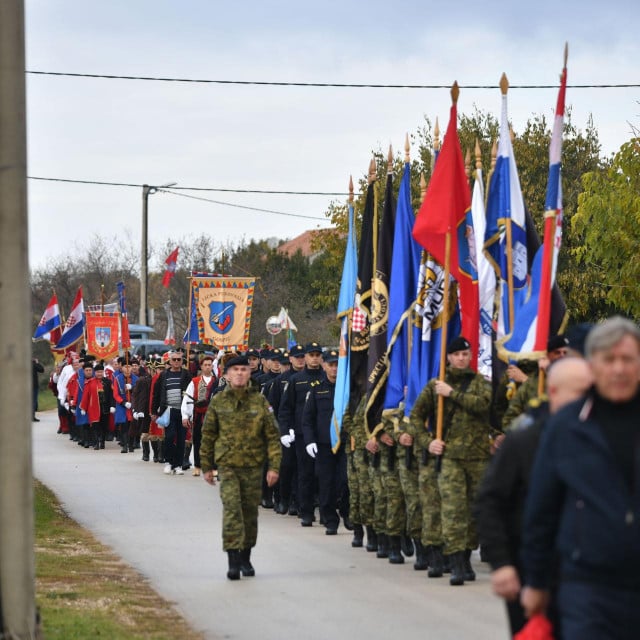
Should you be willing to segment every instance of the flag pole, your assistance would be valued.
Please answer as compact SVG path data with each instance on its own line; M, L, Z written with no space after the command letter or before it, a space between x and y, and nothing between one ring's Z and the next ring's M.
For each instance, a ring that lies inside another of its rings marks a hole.
M190 350L190 345L191 343L190 338L192 313L193 295L193 287L192 283L193 279L192 275L189 279L189 296L188 315L187 338L186 361L188 366L189 362Z
M451 236L452 231L449 225L445 235L444 285L443 296L443 308L444 320L442 324L439 375L439 380L444 382L446 370L446 352L448 337L448 319L450 286L449 287L450 273ZM443 431L444 403L444 396L438 395L437 411L436 416L436 438L442 441ZM459 87L456 80L451 89L452 104L456 104L459 96Z
M513 332L514 324L514 302L513 279L513 266L512 243L512 225L511 217L508 216L505 222L507 266L507 281L509 305L509 333ZM503 96L507 95L509 84L506 74L503 72L500 82L500 88Z

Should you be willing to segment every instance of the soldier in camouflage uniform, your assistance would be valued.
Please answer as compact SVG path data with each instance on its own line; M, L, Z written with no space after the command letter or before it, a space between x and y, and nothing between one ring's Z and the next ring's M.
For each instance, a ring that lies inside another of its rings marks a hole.
M471 356L470 344L464 337L458 337L452 341L447 350L448 365L444 380L431 380L420 394L412 410L410 419L416 432L422 429L422 438L431 454L441 457L441 467L436 479L441 501L441 515L444 544L451 561L450 585L463 585L465 580L474 580L475 576L470 563L471 551L477 547L477 536L471 512L471 504L489 458L491 429L489 422L489 413L491 398L491 388L481 375L474 373L469 367ZM425 425L428 420L432 421L437 407L438 395L444 398L443 440L436 438L432 432L426 431Z
M403 548L407 555L413 555L413 548L409 549L405 539L406 521L406 507L400 477L400 467L398 457L398 447L396 443L395 435L399 428L399 424L404 414L404 404L397 408L385 410L382 415L383 430L380 435L381 449L381 479L382 487L386 497L386 515L385 530L389 543L389 562L393 564L404 564Z
M349 508L350 519L354 527L354 535L351 543L353 547L359 548L363 546L365 528L367 533L366 550L372 552L377 551L377 536L372 526L374 501L372 488L369 475L369 454L366 449L367 439L364 424L364 415L367 397L363 394L354 412L349 408L345 413L343 419L343 429L347 436L347 465L349 496L350 503Z
M239 580L240 575L253 576L255 572L250 560L251 548L256 545L258 511L261 495L261 483L264 463L268 460L267 482L271 487L278 479L278 471L281 461L281 451L278 428L271 408L264 396L249 388L250 371L247 358L238 356L231 359L226 365L227 387L213 397L206 414L202 430L202 440L200 453L204 480L212 485L216 484L213 469L216 464L221 483L220 494L223 506L223 521L222 526L223 548L228 554L229 562L228 579Z

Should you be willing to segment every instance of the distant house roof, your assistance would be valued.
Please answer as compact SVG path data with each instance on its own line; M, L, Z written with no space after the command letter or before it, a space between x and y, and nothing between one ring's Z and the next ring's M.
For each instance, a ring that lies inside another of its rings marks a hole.
M300 251L302 255L312 261L322 252L320 251L312 249L312 243L315 237L321 231L317 230L308 230L296 237L283 243L276 248L278 252L292 257L297 251Z

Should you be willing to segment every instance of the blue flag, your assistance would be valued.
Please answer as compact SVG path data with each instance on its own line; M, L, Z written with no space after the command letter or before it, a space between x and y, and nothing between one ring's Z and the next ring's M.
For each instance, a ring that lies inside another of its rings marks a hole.
M391 270L389 293L389 313L387 338L390 364L384 403L384 409L397 408L405 399L405 388L408 384L409 372L410 336L412 329L412 312L416 297L418 272L420 267L421 248L411 235L415 218L411 202L410 164L406 162L399 190L393 244L393 256Z
M357 262L357 253L354 229L354 215L353 206L349 203L349 225L337 313L337 317L341 322L340 342L338 368L334 401L334 410L332 418L331 439L332 450L337 451L340 445L340 438L344 413L348 408L350 392L350 345L349 326L355 299L358 267Z

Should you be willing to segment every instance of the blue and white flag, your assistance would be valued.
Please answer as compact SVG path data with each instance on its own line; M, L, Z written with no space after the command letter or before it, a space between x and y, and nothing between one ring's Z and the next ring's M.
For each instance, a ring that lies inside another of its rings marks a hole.
M503 92L498 154L495 168L491 176L487 204L487 217L484 248L487 256L492 264L499 282L500 292L500 303L497 332L497 339L503 338L511 333L518 311L526 300L528 293L528 264L525 210L516 163L511 142L508 120L507 95Z
M334 408L331 425L331 444L334 452L339 449L344 414L348 407L349 403L351 378L350 373L350 321L353 311L356 292L358 270L356 240L354 230L354 212L352 204L348 206L349 224L341 284L338 303L337 316L341 323L338 367L334 400Z

